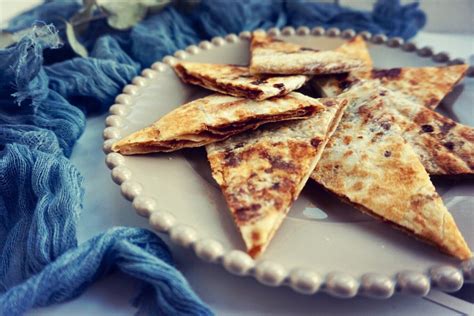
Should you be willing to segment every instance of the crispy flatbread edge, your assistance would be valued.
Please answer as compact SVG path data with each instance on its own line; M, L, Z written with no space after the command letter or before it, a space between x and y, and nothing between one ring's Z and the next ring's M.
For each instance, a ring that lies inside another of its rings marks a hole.
M304 67L295 67L290 69L282 70L276 70L261 66L262 65L255 65L252 59L249 69L250 74L255 75L274 75L272 76L295 75L318 76L323 75L340 74L362 69L363 67L363 63L356 59L350 59L347 55L343 53L337 52L338 54L342 55L346 63L344 66L327 66L327 64L318 68L312 68L308 69Z
M443 101L456 87L465 77L467 72L469 69L469 65L467 64L459 64L457 65L450 65L453 66L457 66L457 68L461 68L462 66L462 71L459 75L458 79L450 86L449 90L445 93L444 97L434 104L429 106L425 106L432 110L435 110Z
M426 107L434 111L443 101L456 87L465 77L470 65L465 64L457 64L459 65L441 66L435 68L451 67L455 67L462 70L458 75L459 76L456 81L452 83L450 87L446 92L442 99L439 100L435 103L429 106L425 104L422 104ZM336 97L337 95L332 96L328 95L324 92L324 86L333 81L340 83L340 81L333 78L336 74L331 75L317 76L311 78L309 83L316 91L324 97ZM358 78L352 78L349 86L345 88L341 88L339 94L357 82ZM368 74L369 78L364 78L371 80L380 80L371 78L372 71L383 70L385 69L374 69L376 68L368 70ZM435 66L429 66L425 67L403 67L400 69L407 68L430 68Z
M300 119L304 119L312 116L318 113L313 105L308 107L298 109L275 115L265 115L255 116L245 121L237 122L233 124L227 124L215 127L210 127L198 134L183 135L179 138L173 140L141 142L133 143L133 138L140 134L150 131L156 135L159 135L159 130L154 130L152 126L137 131L113 144L112 151L127 155L152 153L159 152L170 152L185 148L190 148L203 146L215 142L224 140L236 134L249 130L255 129L264 124L281 121Z
M413 237L418 240L430 245L438 249L442 252L450 256L454 255L446 248L442 247L438 244L433 242L429 239L420 237L421 236L417 235L412 231L404 227L381 216L373 212L369 209L359 203L353 202L347 197L343 195L337 193L327 188L313 177L310 178L317 183L326 191L336 196L340 200L345 203L352 206L357 209L363 213L381 221L395 228L400 231ZM461 260L466 260L472 258L472 253L468 252L460 256L455 257ZM450 213L448 215L452 216ZM468 250L470 248L467 246Z
M237 90L236 86L220 84L215 80L207 76L202 75L196 76L187 71L179 62L174 68L175 71L183 82L190 84L197 85L218 92L238 97L245 97L250 99L261 100L266 99L263 97L264 93L261 89L255 88L245 88L241 87Z
M364 65L363 61L362 61L347 54L337 50L338 49L327 50L327 52L331 52L335 54L340 54L344 59L346 63L345 66L334 66L330 67L326 65L323 67L323 70L315 71L317 70L307 70L303 68L292 68L292 71L286 71L284 72L272 70L267 67L261 65L255 64L253 51L254 49L253 45L254 41L254 34L259 33L260 32L253 32L250 42L250 55L249 70L250 74L255 75L304 75L308 76L319 75L339 74L361 69ZM272 41L276 39L274 36L263 34ZM287 42L288 44L297 45L303 48L308 48L298 44ZM314 51L317 52L322 52L320 51Z
M237 97L243 97L260 101L268 99L268 98L282 96L288 94L304 85L310 78L310 76L304 76L307 78L298 85L296 85L292 90L285 89L281 90L279 94L269 96L261 89L257 86L253 88L245 86L241 84L237 85L219 83L214 79L208 76L202 75L194 75L189 72L179 63L173 68L181 80L186 83L200 86L210 90Z
M291 202L294 202L299 196L302 190L306 184L320 159L323 153L324 149L332 135L333 135L343 115L345 110L349 104L348 100L342 99L338 110L335 115L329 127L324 139L318 146L318 152L311 165L309 169L310 171L305 178L301 181L300 185L297 189L297 193L295 195L295 199ZM259 245L253 248L247 249L248 254L254 259L264 252L270 243L281 224L286 217L291 208L292 204L283 212L279 213L280 215L277 220L274 224L272 231L269 233L267 242L263 246ZM239 232L240 235L240 229Z

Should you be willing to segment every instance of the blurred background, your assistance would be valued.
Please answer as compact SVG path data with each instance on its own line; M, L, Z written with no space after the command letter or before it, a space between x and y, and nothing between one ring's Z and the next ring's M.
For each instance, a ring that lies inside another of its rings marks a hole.
M474 0L423 0L419 1L407 0L401 0L401 4L419 2L421 9L427 13L428 19L427 24L423 30L427 32L454 33L467 33L474 34ZM0 0L0 22L3 24L10 18L25 10L30 8L34 5L41 3L41 0ZM314 2L339 3L338 4L364 10L371 10L376 0L311 0ZM239 1L237 0L229 0L232 1Z

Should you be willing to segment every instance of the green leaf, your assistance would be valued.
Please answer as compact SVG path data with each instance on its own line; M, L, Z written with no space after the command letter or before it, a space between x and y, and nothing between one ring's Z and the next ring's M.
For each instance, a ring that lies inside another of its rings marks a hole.
M130 28L140 21L144 18L147 12L147 8L138 1L129 2L121 1L116 2L108 0L110 1L101 1L98 3L104 11L105 11L110 15L107 19L108 24L113 28L120 30L125 30Z
M161 10L173 1L169 0L141 0L131 1L97 0L97 3L109 16L107 20L108 24L113 28L121 30L129 29L142 20L148 12L156 12Z
M67 39L71 47L74 52L82 57L87 57L88 55L87 49L80 43L76 37L76 35L73 26L68 22L66 22L66 33Z

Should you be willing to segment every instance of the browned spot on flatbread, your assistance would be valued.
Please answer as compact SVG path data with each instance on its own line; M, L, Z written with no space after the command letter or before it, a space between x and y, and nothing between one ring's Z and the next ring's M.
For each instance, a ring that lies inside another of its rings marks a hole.
M302 159L306 159L306 157L314 155L316 149L309 144L305 142L304 143L300 142L290 142L289 145L290 151L292 155L291 157L293 161L301 161Z
M330 106L334 106L336 103L332 100L328 100L324 102L324 105L330 107Z
M388 130L386 131L390 130L391 126L390 122L385 122L387 121L381 123L381 127L385 130Z
M440 128L441 133L445 135L455 126L456 126L456 123L452 122L444 122L442 126Z
M373 117L372 113L372 109L366 106L360 106L358 109L358 113L361 117L363 119L364 123L366 123Z
M382 78L391 79L396 79L400 76L401 72L401 68L391 68L393 69L388 69L372 70L372 74L371 74L373 79L378 79Z
M430 133L434 131L434 130L433 126L428 124L425 124L421 126L422 131L426 133Z
M433 108L441 101L437 98L433 97L427 101L425 105L428 107Z
M358 191L362 190L364 186L364 185L361 181L357 181L352 187L353 190Z
M250 84L257 85L264 84L262 83L267 83L267 78L260 78L254 81L250 82Z
M474 142L474 129L470 128L464 128L460 130L460 135L468 141L470 142Z
M271 168L264 170L269 173L273 171L273 169L277 169L286 170L290 172L296 169L295 165L291 162L287 162L282 159L282 158L278 156L272 157L274 156L268 156L267 159L270 162Z
M448 150L453 151L454 147L454 143L449 141L450 142L447 142L443 144Z
M224 154L224 164L229 167L234 167L238 165L240 161L240 159L236 156L234 152L230 151L225 151Z
M321 50L311 48L303 47L299 49L301 50L299 51L307 51L318 52Z
M248 254L253 258L254 258L261 252L262 246L263 245L257 245L248 250Z
M255 242L259 241L261 237L259 232L257 231L252 231L251 237L254 242Z
M343 142L345 145L349 145L351 143L352 139L352 137L348 135L345 135L343 138Z
M317 138L312 138L310 142L313 147L317 148L321 142L321 139Z
M234 214L236 218L239 222L248 222L257 217L260 215L258 211L261 207L261 205L259 204L250 204L252 205L236 208Z

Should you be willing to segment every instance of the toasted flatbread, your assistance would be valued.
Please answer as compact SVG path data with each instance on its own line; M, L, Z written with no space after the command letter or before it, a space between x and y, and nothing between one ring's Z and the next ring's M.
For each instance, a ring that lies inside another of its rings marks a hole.
M362 36L356 36L335 49L335 51L340 52L357 59L362 62L362 66L355 70L345 73L317 76L313 77L311 84L315 90L319 91L322 96L329 97L333 97L338 95L360 79L366 79L370 78L370 75L373 68L373 63L366 43Z
M430 175L463 175L474 174L474 129L456 122L422 105L419 101L408 96L401 90L394 90L387 92L383 92L392 100L385 105L396 111L393 113L394 118L402 131L402 136L413 148L418 155L420 160Z
M295 44L286 42L273 38L262 32L254 32L251 41L251 50L250 73L255 74L305 74L309 75L343 73L359 68L363 63L359 60L351 57L343 53L332 50L320 51Z
M474 129L456 122L426 107L415 101L410 100L406 95L397 91L393 90L384 92L389 101L386 105L392 112L394 119L401 129L402 137L412 146L428 173L432 175L461 175L474 174Z
M370 79L379 79L385 87L401 92L412 99L412 100L429 108L434 109L438 106L441 101L454 87L464 76L470 66L464 64L439 67L403 68L394 68L386 70L372 70Z
M364 212L389 222L401 229L414 235L418 238L435 245L447 253L460 259L467 259L471 257L471 251L460 233L452 216L447 210L413 148L404 140L393 116L384 103L391 102L385 95L387 90L379 87L375 82L363 82L355 85L340 96L351 100L338 127L326 147L311 177L343 200L352 204Z
M263 100L272 97L285 95L299 88L308 80L309 76L300 75L278 76L256 75L251 75L249 71L248 67L242 66L222 64L211 64L188 62L180 62L175 66L175 70L179 76L184 82L201 86L214 91L233 96L259 100Z
M313 82L319 91L326 97L333 97L338 95L352 84L360 79L378 79L387 88L399 91L414 101L432 109L436 108L442 100L464 76L469 67L467 64L438 67L410 67L386 69L373 69L371 57L364 40L360 37L356 37L340 46L335 51L342 52L354 58L358 58L364 62L364 66L360 69L343 74L314 77Z
M198 99L179 107L164 116L150 126L136 132L119 141L112 146L112 150L124 154L139 154L155 152L168 152L187 147L197 147L225 139L233 135L249 129L254 129L263 124L277 121L306 118L315 114L320 108L320 102L297 92L293 92L287 95L262 101L258 101L217 94Z
M255 258L264 251L302 189L319 159L328 139L335 129L344 109L348 102L340 99L321 99L320 108L317 114L309 119L266 125L255 131L234 136L222 142L214 143L207 146L208 157L214 178L222 190L236 225L242 236L249 254Z
M457 65L438 67L427 67L413 68L409 67L403 68L381 69L374 69L369 72L360 72L338 75L327 78L316 79L316 84L318 85L325 96L335 96L339 94L346 88L359 79L378 79L382 83L384 87L400 92L410 99L431 109L435 109L446 95L453 90L454 86L463 78L469 66L464 64L462 65Z
M362 66L358 69L350 71L352 74L356 73L358 77L364 76L362 74L373 69L373 62L368 49L367 44L363 37L359 35L347 41L343 44L334 50L334 51L343 53L352 58L358 59L362 62Z

